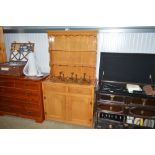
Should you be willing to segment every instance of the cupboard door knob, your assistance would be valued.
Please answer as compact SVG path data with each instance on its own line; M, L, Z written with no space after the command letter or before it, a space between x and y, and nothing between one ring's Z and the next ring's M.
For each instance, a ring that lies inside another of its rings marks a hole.
M44 96L44 99L46 99L46 96Z

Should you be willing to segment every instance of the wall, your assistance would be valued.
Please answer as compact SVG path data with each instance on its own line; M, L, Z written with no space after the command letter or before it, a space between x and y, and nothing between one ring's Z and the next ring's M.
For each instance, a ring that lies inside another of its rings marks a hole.
M100 52L106 52L123 53L142 53L151 54L155 54L155 33L136 33L130 32L132 33L112 32L104 32L100 31L98 35L98 44L97 63L97 69L96 76L98 79L99 72L100 56Z
M15 41L18 42L27 42L29 41L35 43L35 47L34 49L36 57L37 60L40 67L42 71L42 72L49 73L50 69L49 65L49 61L48 44L48 37L46 33L7 33L5 34L4 35L5 43L7 55L7 59L9 60L10 53L11 43Z
M103 40L102 51L107 52L111 52L128 53L155 53L155 33L103 33Z

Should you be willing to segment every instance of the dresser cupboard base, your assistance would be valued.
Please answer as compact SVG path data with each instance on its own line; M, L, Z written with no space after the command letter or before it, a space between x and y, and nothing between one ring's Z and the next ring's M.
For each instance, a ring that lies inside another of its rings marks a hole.
M89 86L85 85L70 84L60 83L55 83L48 81L44 81L43 84L44 107L45 111L45 119L49 120L53 120L62 122L74 124L81 125L89 127L92 127L93 121L93 111L94 95L93 97L94 91L94 86L92 85Z

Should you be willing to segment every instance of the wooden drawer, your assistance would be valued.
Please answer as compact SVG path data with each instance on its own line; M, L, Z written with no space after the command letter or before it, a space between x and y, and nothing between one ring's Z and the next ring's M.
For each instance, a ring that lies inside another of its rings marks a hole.
M143 102L142 98L132 97L128 98L127 99L127 103L130 104L141 104L141 106Z
M0 104L0 111L9 112L11 111L10 106L4 104Z
M60 84L55 84L51 82L43 82L43 89L47 91L47 92L56 93L66 93L67 88L68 87L63 84L62 85Z
M3 104L5 105L0 104L0 111L11 113L17 115L33 116L37 117L41 115L41 111L39 111L40 109L33 107L26 106L16 105L7 105Z
M145 106L146 105L151 106L155 106L155 99L151 99L141 98L128 98L127 101L129 104L139 104Z
M99 94L97 95L98 101L99 99L103 100L107 100L110 101L108 100L112 101L123 102L125 102L125 98L121 96L113 95Z
M155 116L155 110L151 109L137 108L130 108L129 113L132 115L144 116L149 117Z
M15 88L27 89L32 90L40 90L40 83L31 81L24 81L20 80L22 81L18 80L20 81L15 80Z
M18 106L25 107L25 106L28 107L32 107L34 109L38 109L39 105L39 102L32 102L28 100L23 100L15 98L17 99L10 98L8 97L9 98L3 97L1 97L0 100L0 105L14 106Z
M109 100L107 101L111 100L110 95L104 95L106 94L100 95L102 94L97 94L97 99L100 100L100 99L103 100Z
M122 113L123 111L123 107L122 106L110 105L109 105L102 104L98 106L100 109L113 112Z
M8 88L1 88L0 86L0 96L5 98L6 97L10 97L14 100L15 99L22 99L20 100L24 99L23 100L25 99L29 101L36 102L36 103L40 101L41 99L41 93L37 91L30 91L22 89Z
M25 106L25 111L22 112L22 114L30 116L39 117L41 115L41 111L38 110L40 109L34 109L36 110L26 107Z
M21 114L22 111L25 111L23 107L24 106L16 105L2 104L0 106L0 110L4 112L7 112L17 114Z
M87 88L80 86L81 87L75 86L68 86L68 93L78 94L85 95L92 95L92 88Z
M148 100L144 99L143 101L143 105L146 105L155 106L155 99L146 99Z
M2 78L0 78L0 87L14 87L14 80Z
M104 121L102 123L98 123L95 128L100 129L123 129L123 125L121 124L115 123Z

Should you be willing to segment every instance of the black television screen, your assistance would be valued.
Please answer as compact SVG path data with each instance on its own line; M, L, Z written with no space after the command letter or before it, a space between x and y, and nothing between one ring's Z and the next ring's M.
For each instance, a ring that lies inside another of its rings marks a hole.
M111 53L101 52L100 63L99 76L99 80L104 79L102 80L119 81L123 82L142 83L151 83L150 76L151 74L152 80L153 78L155 82L155 54L137 54L115 53Z

